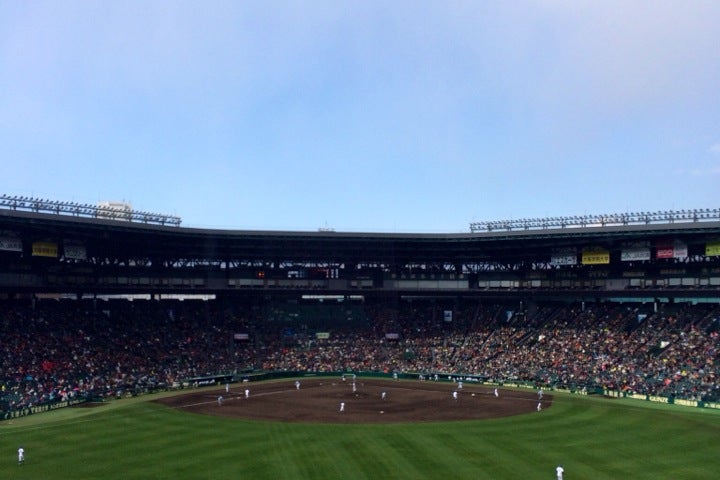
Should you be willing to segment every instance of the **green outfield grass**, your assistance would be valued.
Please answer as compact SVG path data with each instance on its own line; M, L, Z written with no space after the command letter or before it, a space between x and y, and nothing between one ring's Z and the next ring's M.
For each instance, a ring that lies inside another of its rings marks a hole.
M551 408L526 415L494 420L408 425L304 425L227 419L183 413L147 401L150 397L117 401L95 409L71 408L0 423L0 479L173 479L268 479L414 479L473 479L516 480L555 479L555 465L564 464L566 480L585 479L665 479L682 480L719 478L720 412L627 400L614 400L558 394ZM26 448L26 465L17 467L16 450L21 443Z

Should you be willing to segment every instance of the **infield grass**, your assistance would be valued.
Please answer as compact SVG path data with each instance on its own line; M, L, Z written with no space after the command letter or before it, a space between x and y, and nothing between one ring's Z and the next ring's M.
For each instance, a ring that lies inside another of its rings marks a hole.
M217 479L350 479L473 479L514 480L555 479L555 465L563 463L566 479L665 479L684 480L717 478L720 471L720 412L709 410L634 401L556 394L553 406L540 412L501 419L444 423L374 425L309 425L240 420L183 413L146 400L154 397L116 401L95 409L70 408L0 423L0 479L170 479L174 480ZM26 465L17 467L16 452L20 444L26 449Z

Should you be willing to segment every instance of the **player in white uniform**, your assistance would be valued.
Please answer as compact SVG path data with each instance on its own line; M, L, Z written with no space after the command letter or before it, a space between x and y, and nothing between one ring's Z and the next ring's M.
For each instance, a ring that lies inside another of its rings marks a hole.
M562 465L558 465L556 468L556 470L557 480L563 480L563 477L564 469Z
M457 401L458 397L458 393L457 391L453 391L452 394L453 399L456 401Z
M542 402L538 402L537 406L537 410L538 412L542 410Z
M295 386L296 390L299 390L300 388L300 381L295 380L297 381L295 381Z
M24 449L21 445L18 449L18 465L23 465L24 463Z
M222 406L223 404L223 398L222 396L218 396L217 401L218 406Z
M341 402L340 405L339 412L344 412L345 406L345 402Z
M250 393L249 389L245 389L245 398L248 399L249 397L249 393Z
M387 392L383 391L381 393L381 400L385 400L386 398L386 393Z
M495 388L494 391L494 395L496 398L499 397L499 393L497 388Z

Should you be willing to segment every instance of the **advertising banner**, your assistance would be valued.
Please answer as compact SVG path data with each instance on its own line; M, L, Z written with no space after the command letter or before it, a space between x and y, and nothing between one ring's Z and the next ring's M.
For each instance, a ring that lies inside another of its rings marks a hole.
M662 241L657 243L656 248L656 259L669 259L673 258L674 250L672 243L666 241Z
M551 255L551 264L556 266L571 265L577 265L577 255Z
M66 243L64 246L64 256L66 259L81 260L86 260L87 256L86 249L84 245L69 243L71 244Z
M649 248L626 248L621 251L621 261L649 261L651 258L651 253Z
M34 242L32 245L32 255L42 257L57 258L58 254L58 245L53 242Z
M585 265L610 264L610 252L601 248L593 248L591 249L584 249L582 252L582 264Z
M11 237L0 237L0 250L22 252L22 242L19 238Z
M573 249L565 249L561 250L557 250L552 253L550 263L554 266L577 265L577 251Z
M673 258L678 259L683 259L688 257L688 251L687 244L678 240L670 241L669 240L658 241L656 247L656 259L669 259Z
M673 258L680 259L687 258L688 254L688 249L687 244L677 240L673 244Z
M707 243L706 244L705 251L705 255L708 256L720 256L720 242L709 242Z

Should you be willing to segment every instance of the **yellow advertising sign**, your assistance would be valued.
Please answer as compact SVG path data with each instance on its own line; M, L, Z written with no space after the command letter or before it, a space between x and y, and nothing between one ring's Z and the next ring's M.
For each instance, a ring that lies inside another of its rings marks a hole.
M708 256L720 256L720 242L708 242L707 244L706 242L705 255Z
M34 242L32 245L32 256L46 257L57 258L58 254L58 244L51 242Z
M589 250L583 250L582 255L581 263L585 265L610 264L610 255L609 251L601 249L595 249Z

